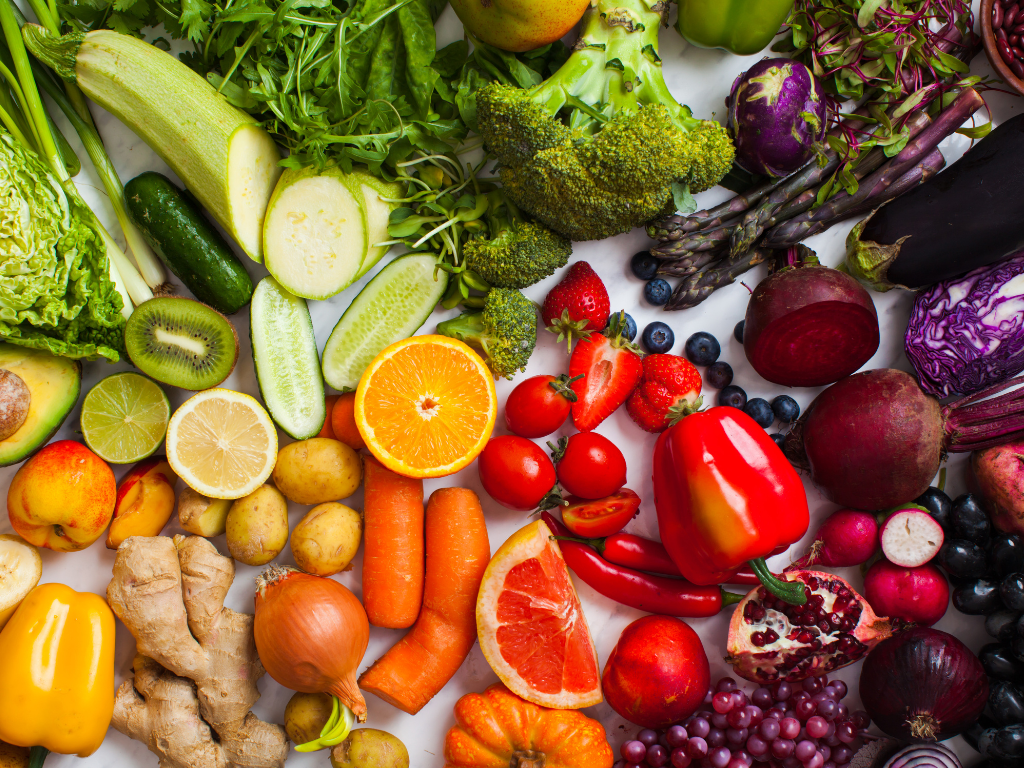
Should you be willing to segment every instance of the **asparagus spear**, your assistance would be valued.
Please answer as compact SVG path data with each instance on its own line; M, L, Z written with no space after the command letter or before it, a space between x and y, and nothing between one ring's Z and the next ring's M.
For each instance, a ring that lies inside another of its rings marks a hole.
M679 310L691 308L699 304L709 297L716 290L732 283L735 279L755 266L764 262L773 256L773 251L765 248L755 248L735 256L730 256L717 264L689 276L678 285L665 306L665 310Z
M725 249L720 248L713 250L700 251L679 259L667 260L660 264L657 272L658 276L686 277L699 271L719 261L727 255Z

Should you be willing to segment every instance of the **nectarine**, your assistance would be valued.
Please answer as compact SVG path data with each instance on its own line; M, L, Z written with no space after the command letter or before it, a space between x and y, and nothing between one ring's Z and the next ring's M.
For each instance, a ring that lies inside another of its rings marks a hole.
M171 468L164 455L146 459L136 464L123 478L117 489L114 515L108 533L106 545L110 549L117 549L124 540L131 536L157 536L169 520L175 508L175 488L178 478Z
M482 41L506 51L521 52L536 49L560 39L574 27L591 4L590 0L564 0L558 3L547 0L451 0L451 5L467 30Z

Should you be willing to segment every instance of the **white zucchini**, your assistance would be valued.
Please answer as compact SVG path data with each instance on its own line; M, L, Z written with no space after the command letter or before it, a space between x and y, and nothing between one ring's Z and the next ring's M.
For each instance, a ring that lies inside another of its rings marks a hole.
M388 229L391 212L401 204L384 202L388 199L398 199L402 197L403 189L402 184L383 181L365 170L355 170L346 177L350 187L361 199L368 246L356 279L362 276L372 269L389 250L391 246L377 246L376 244L390 240Z
M104 30L55 37L38 25L24 25L23 34L30 51L67 81L76 82L87 96L122 121L151 147L169 166L206 209L255 262L262 260L262 228L267 205L281 171L279 151L271 137L253 118L229 104L208 82L172 55L134 37Z

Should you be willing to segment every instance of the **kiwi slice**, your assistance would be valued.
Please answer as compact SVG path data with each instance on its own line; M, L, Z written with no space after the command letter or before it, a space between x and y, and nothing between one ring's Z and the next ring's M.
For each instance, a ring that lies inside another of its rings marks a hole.
M144 373L158 381L187 390L204 390L218 385L230 375L236 363L239 351L238 336L232 323L221 313L197 301L181 297L164 297L148 300L136 308L127 322L125 333L126 348L132 362Z

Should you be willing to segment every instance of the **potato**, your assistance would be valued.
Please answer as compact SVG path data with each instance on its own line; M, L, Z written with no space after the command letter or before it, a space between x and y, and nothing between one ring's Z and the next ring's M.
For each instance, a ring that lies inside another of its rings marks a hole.
M178 497L178 514L180 526L189 533L209 538L223 534L226 529L226 521L228 513L232 504L231 500L211 499L203 496L186 485Z
M243 564L257 566L269 563L283 550L288 540L288 526L287 503L283 495L271 485L265 484L251 494L232 503L226 519L226 533L227 545L232 557Z
M352 495L359 486L362 474L362 463L358 454L351 448L340 441L326 438L313 438L289 444L279 451L277 462L273 472L273 480L278 489L290 500L302 504L312 505L344 499Z
M31 391L22 378L16 374L6 369L0 369L0 441L5 440L15 434L26 421L31 403Z
M362 517L359 512L337 502L329 502L315 507L308 512L292 532L290 543L295 562L299 568L307 573L327 577L348 569L360 545L362 529Z
M0 741L0 768L25 768L29 767L30 751L28 748L19 747Z
M295 693L291 698L286 706L284 713L284 725L288 738L296 745L304 744L319 738L324 726L327 722L332 712L333 699L331 695L323 693Z
M410 762L408 750L400 739L384 731L368 728L353 730L346 739L331 750L330 761L333 768L409 768Z

